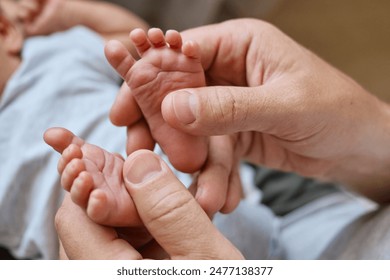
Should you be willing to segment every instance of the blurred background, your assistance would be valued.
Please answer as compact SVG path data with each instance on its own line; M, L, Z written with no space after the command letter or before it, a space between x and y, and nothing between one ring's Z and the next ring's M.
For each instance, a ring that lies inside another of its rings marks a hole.
M327 61L349 75L371 92L390 103L390 0L328 0L324 1L316 0L198 0L110 0L114 2L126 6L147 20L151 25L164 29L173 28L179 30L232 18L243 17L256 17L271 22L297 41L314 52Z
M289 1L285 0L269 17L270 21L303 45L310 49L326 60L352 77L372 93L389 102L390 101L390 1L384 0L335 0L319 1L299 0Z

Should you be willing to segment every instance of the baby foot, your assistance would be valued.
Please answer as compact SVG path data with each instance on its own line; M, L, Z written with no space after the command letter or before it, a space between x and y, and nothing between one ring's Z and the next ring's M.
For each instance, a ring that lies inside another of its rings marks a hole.
M193 172L199 170L204 163L207 155L207 138L188 135L169 126L162 117L161 106L164 97L171 92L180 89L205 86L205 77L201 63L199 46L194 42L189 41L183 44L181 36L177 31L170 30L164 35L160 29L154 28L149 30L147 35L142 29L137 29L131 32L130 37L141 58L137 62L122 44L116 41L110 41L106 47L106 57L110 63L125 80L134 98L138 104L149 126L153 137L167 155L173 166L184 172ZM114 114L118 116L127 114L123 106L113 106Z
M109 226L136 226L142 224L133 202L125 186L122 175L124 161L121 156L110 153L99 147L87 143L66 129L60 128L53 128L46 131L44 137L45 142L62 154L58 164L58 170L61 176L61 183L64 189L69 192L74 203L85 209L88 216L97 223Z

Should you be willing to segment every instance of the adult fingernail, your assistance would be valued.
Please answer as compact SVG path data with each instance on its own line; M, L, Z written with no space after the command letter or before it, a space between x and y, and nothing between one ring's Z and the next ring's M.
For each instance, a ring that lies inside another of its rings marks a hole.
M197 105L197 101L195 96L189 92L185 91L179 91L173 95L173 105L176 116L183 124L188 124L193 123L196 119L195 114Z
M151 153L143 153L136 156L131 162L129 167L126 172L125 179L129 182L133 184L138 184L146 182L150 180L160 173L162 169L161 170L161 165L159 159Z

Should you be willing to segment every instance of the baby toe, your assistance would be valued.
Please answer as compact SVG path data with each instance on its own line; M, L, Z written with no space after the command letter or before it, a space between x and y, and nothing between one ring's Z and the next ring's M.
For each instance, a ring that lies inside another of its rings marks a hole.
M97 223L102 224L108 225L109 223L109 216L110 210L112 207L112 205L109 205L108 200L107 194L102 190L100 189L96 189L91 192L88 203L87 209L87 213L90 218Z
M66 166L61 176L61 184L65 190L70 191L74 181L79 175L81 172L85 170L85 166L84 162L80 159L76 158L73 158Z
M188 41L184 43L182 47L182 53L188 57L191 58L196 59L200 59L200 54L201 54L199 45L196 42L192 41Z
M93 179L92 178L91 174L86 171L82 171L79 175L73 182L70 192L72 200L74 203L85 209L87 207L90 194L94 187Z
M155 28L151 28L148 32L148 38L155 48L166 46L165 38L163 33L161 29Z
M166 32L165 39L166 41L169 45L171 49L180 50L182 46L182 40L181 36L179 32L175 30L169 30Z
M76 144L70 144L63 152L61 157L59 160L57 167L59 173L62 174L67 165L74 159L77 158L81 159L83 155L83 154L80 147Z
M140 29L134 29L130 34L130 38L136 48L136 49L140 56L142 56L144 52L146 52L151 46L146 34L144 30Z

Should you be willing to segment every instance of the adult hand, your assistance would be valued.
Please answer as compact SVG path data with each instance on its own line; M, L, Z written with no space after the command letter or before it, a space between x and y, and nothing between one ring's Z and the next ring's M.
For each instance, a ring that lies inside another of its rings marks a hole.
M238 251L214 226L192 196L174 176L167 165L156 155L150 151L140 150L129 156L125 163L123 173L127 187L134 201L145 228L123 229L118 230L96 224L90 220L80 208L73 204L70 198L66 198L56 217L56 225L60 240L67 258L74 259L136 259L147 258L196 259L243 259L242 255Z
M390 182L390 152L388 145L390 138L390 107L368 93L355 82L289 38L273 26L259 20L241 19L185 31L182 37L197 41L202 49L202 63L206 72L207 82L214 87L187 89L171 93L165 99L162 105L162 112L165 119L171 126L193 135L228 135L236 158L243 157L252 162L287 171L294 171L303 175L339 181L352 186L379 201L390 200L390 188L385 188Z

